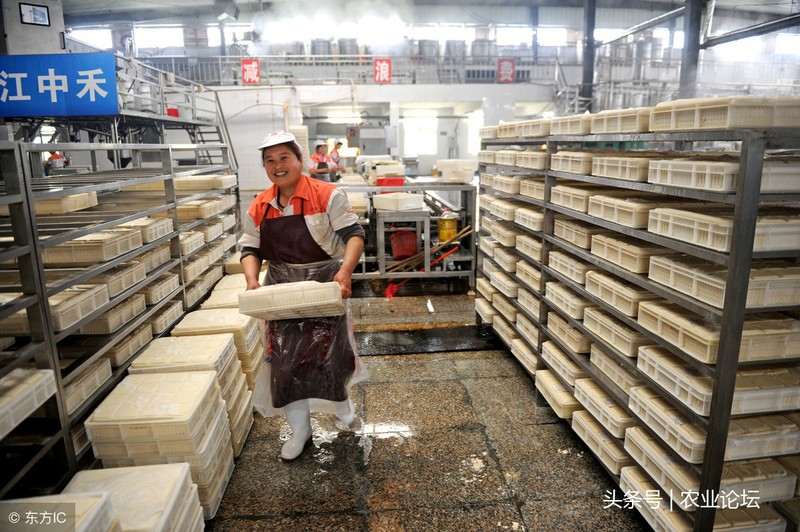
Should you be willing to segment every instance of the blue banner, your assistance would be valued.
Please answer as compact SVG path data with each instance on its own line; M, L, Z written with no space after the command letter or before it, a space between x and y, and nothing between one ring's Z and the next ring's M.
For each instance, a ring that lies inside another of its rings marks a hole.
M114 54L43 54L39 55L22 55L0 56L0 117L37 117L115 115L119 113L116 78L115 59Z

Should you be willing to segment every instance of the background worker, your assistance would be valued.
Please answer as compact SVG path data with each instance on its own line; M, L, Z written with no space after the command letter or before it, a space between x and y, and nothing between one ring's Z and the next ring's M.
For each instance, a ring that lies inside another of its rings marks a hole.
M309 172L311 177L324 181L330 181L330 173L333 171L338 171L338 166L334 164L330 157L326 153L327 142L321 140L317 140L314 145L315 147L315 152L311 155L310 160Z
M334 145L333 149L329 152L329 157L337 168L337 170L332 170L330 173L330 180L333 182L338 181L340 177L340 172L346 171L341 167L339 150L343 144L341 141L337 140Z

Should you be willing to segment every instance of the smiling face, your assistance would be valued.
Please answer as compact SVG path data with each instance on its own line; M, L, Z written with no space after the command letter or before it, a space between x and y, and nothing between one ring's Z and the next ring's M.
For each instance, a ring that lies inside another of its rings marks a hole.
M284 144L281 144L264 149L262 154L264 167L270 180L280 188L284 192L289 193L293 192L302 174L302 162L288 145Z

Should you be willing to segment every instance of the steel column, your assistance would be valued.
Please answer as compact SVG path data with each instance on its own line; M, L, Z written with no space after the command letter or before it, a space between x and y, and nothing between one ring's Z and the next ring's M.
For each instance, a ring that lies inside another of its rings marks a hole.
M699 60L700 44L700 36L703 8L705 4L705 0L686 0L686 11L684 17L684 43L680 73L679 98L692 98L696 95L697 73Z
M585 0L584 5L584 26L582 82L579 94L581 100L587 103L586 109L592 111L593 86L594 72L595 46L594 36L596 13L596 0Z

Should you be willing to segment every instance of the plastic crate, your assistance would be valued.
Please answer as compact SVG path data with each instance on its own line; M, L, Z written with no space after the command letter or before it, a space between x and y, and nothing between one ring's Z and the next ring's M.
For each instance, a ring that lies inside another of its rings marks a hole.
M518 333L533 345L538 346L539 338L539 330L535 323L523 314L518 314L516 324Z
M131 321L138 315L145 311L146 305L145 295L139 294L134 294L79 329L75 334L87 335L88 334L110 334L121 328L122 326Z
M4 439L10 432L56 392L55 376L53 370L45 369L40 370L21 368L16 368L0 379L0 440Z
M621 280L608 274L597 271L587 271L585 278L585 287L587 292L601 299L624 315L635 318L638 314L639 303L643 301L659 299L659 297L646 290L626 281ZM654 262L662 257L651 257L651 270Z
M630 466L621 468L619 488L625 493L648 494L647 504L640 504L635 506L644 519L654 530L674 532L691 532L693 529L691 524L679 509L673 510L660 494L657 485L652 482L639 466ZM722 513L718 510L717 514Z
M497 222L492 224L491 236L503 245L509 247L515 247L517 237L524 234L521 230L515 228L514 224L511 222Z
M179 275L171 273L167 273L162 275L145 287L137 292L145 296L146 303L149 305L154 305L169 295L179 287Z
M136 353L151 341L153 334L151 324L147 323L136 329L108 351L106 356L113 367L118 367L122 365Z
M197 303L207 293L207 289L201 281L194 281L185 287L185 297L187 308L188 310Z
M541 356L550 367L552 371L556 372L565 381L572 386L575 386L576 380L585 378L588 376L584 370L565 353L552 341L545 341L542 345Z
M595 194L600 194L604 192L612 192L607 188L594 185L556 185L551 188L551 203L581 212L586 213L588 209L589 198Z
M517 308L506 297L501 294L496 294L491 301L492 305L509 323L515 323L517 316Z
M743 368L737 371L731 414L736 415L784 411L800 409L800 367L792 364L771 367L752 369ZM699 372L692 366L660 347L649 346L639 348L637 364L640 370L658 383L667 391L699 415L709 416L713 387L713 379Z
M492 286L489 280L485 278L478 278L476 281L476 287L478 292L490 303L493 297L499 291L493 286Z
M644 157L624 156L605 156L593 158L592 163L591 174L595 176L605 177L637 182L646 182L648 179L648 171L650 159Z
M74 413L83 402L91 396L96 391L108 380L112 377L112 371L109 359L105 358L100 358L89 365L74 379L64 387L64 398L68 414Z
M650 211L648 228L650 232L719 251L729 251L733 227L733 213L728 210L712 211L666 208L657 208ZM758 215L753 246L753 251L775 251L800 249L800 216L795 209L772 210L772 214Z
M548 266L573 281L581 285L585 284L586 275L591 269L595 268L594 265L572 257L565 253L558 251L551 251L548 255Z
M521 177L520 175L505 175L499 174L494 176L493 181L493 186L496 190L510 194L519 194Z
M542 258L542 241L535 237L528 235L518 235L515 242L517 251L525 255L529 258L537 262L541 262Z
M537 297L535 297L531 292L519 287L517 300L519 305L523 307L530 315L538 318L540 311L540 303Z
M550 170L565 172L577 174L587 174L591 173L592 167L592 159L597 155L592 152L568 151L559 151L551 156Z
M677 159L668 160L651 160L646 180L651 183L685 188L723 192L736 192L739 176L739 162ZM767 158L763 164L760 190L764 193L800 192L800 182L796 178L800 170L800 162L795 158Z
M188 255L204 246L205 241L203 233L196 231L186 231L180 234L180 247L182 255Z
M252 399L253 391L247 391L245 400L240 413L241 415L232 426L231 437L234 457L238 457L242 451L248 435L254 423Z
M674 461L662 446L643 429L637 427L631 429L626 433L625 448L630 454L658 483L671 498L676 506L690 512L695 511L700 501L683 496L688 493L699 493L700 478L692 469ZM741 494L746 493L757 493L759 504L792 497L797 477L773 458L762 458L724 464L720 492Z
M272 320L291 319L305 317L334 316L344 314L345 309L339 284L335 282L320 283L315 281L304 281L266 286L239 294L239 312L261 319Z
M495 308L494 308L489 300L480 298L476 298L475 303L476 311L479 315L483 323L489 324L493 323L494 317L499 314Z
M579 402L574 398L571 391L566 388L550 370L541 370L536 372L535 386L539 391L553 410L557 417L564 419L570 419L575 412L583 409Z
M577 320L583 319L585 309L591 307L593 304L584 298L579 296L560 283L556 282L548 282L545 286L545 297L554 305L560 309L570 317Z
M77 323L82 319L104 305L109 301L107 287L103 285L76 285L60 292L48 298L53 324L56 331L63 330ZM27 311L23 309L6 318L0 322L0 333L7 335L30 335L30 330ZM0 297L0 304L10 303L23 295L18 293L2 293Z
M672 254L671 250L624 235L614 234L614 236L602 234L592 235L591 252L592 254L634 273L647 273L651 256Z
M171 255L169 244L160 246L137 256L135 260L143 264L146 272L149 272L170 261Z
M244 292L242 289L214 289L207 299L201 304L201 309L234 308L238 309L239 303L239 298L238 296Z
M632 329L608 314L596 308L587 308L584 313L584 319L583 323L586 328L608 343L611 346L621 353L629 357L636 357L640 346L647 345L652 343L648 337Z
M548 312L547 317L547 326L548 330L570 349L576 353L585 353L590 351L591 342L583 333L569 325L569 323L556 312Z
M389 211L397 211L420 210L424 209L424 196L421 194L416 194L404 192L391 192L393 193L379 194L372 196L373 204L374 208L378 210Z
M591 127L592 115L585 114L577 115L564 117L552 118L550 124L550 135L585 135L591 133Z
M190 454L197 451L210 422L216 417L218 408L222 408L221 395L216 378L216 371L142 374L129 375L116 386L85 422L87 433L99 458L110 458L151 454L162 455ZM154 453L137 452L131 444L142 443L142 448L148 448L158 442L175 442L176 446L190 446L188 452L161 450ZM99 443L123 448L120 454L98 452Z
M537 119L524 121L517 123L517 130L518 136L527 138L534 137L534 138L547 136L550 131L550 119L541 118L543 119Z
M0 510L4 516L4 524L7 530L22 529L26 526L34 528L40 528L49 526L53 529L69 530L73 532L85 532L121 530L115 509L112 505L109 494L98 490L92 490L92 492L69 494L50 495L0 501ZM15 526L6 516L18 512L20 508L41 509L48 508L39 513L34 510L26 516L38 522L39 526L29 525ZM61 517L65 517L66 512L59 512L63 509L69 509L68 518L56 525ZM60 525L69 522L67 528Z
M622 467L633 465L634 461L623 449L592 416L588 411L575 411L572 417L572 427L575 432L600 461L614 474L618 475Z
M501 219L507 221L513 221L515 218L515 213L517 209L522 207L526 204L520 202L501 199L495 199L491 204L489 208L490 212Z
M602 373L607 376L610 381L615 383L627 396L633 387L642 385L643 381L615 360L596 344L592 344L590 352L590 362Z
M214 309L212 310L199 310L187 314L182 321L175 326L171 334L175 336L192 336L212 334L230 333L234 334L234 339L238 353L247 353L253 348L254 342L252 338L254 334L258 335L258 319L242 314L236 309Z
M676 304L661 300L641 302L639 306L638 324L670 342L701 362L712 364L716 363L720 331L720 325L705 322ZM785 314L773 313L748 315L744 322L739 357L739 362L777 360L800 356L800 321Z
M512 273L516 271L516 264L522 259L519 255L502 246L498 246L495 250L493 257L496 263L505 271Z
M183 313L183 302L178 299L167 304L150 318L147 323L150 325L153 335L161 334L172 324L176 322L181 316Z
M221 222L223 231L227 231L233 228L236 224L236 216L233 214L225 214L219 215L214 217L213 220L217 220Z
M568 219L560 219L556 218L554 222L554 235L582 249L589 249L591 246L592 235L609 233L609 230L583 221Z
M632 108L617 110L617 109L601 111L591 117L591 134L610 133L627 133L644 132L649 130L649 121L652 107L642 107L640 108Z
M788 417L778 414L731 419L724 459L727 461L794 453L800 451L800 427ZM689 463L702 463L706 440L706 432L682 416L679 411L646 386L631 388L629 408L674 450L680 456Z
M797 497L800 497L800 455L791 455L789 456L785 456L777 457L776 460L798 477L798 483L796 484L794 496ZM797 498L793 500L800 502Z
M494 257L495 251L497 249L501 246L496 240L488 236L481 236L479 239L479 249L485 254L490 257Z
M518 338L511 341L511 352L515 357L531 375L535 375L538 361L536 356L524 340Z
M131 229L135 229L140 231L143 243L149 243L164 237L173 232L173 223L171 219L167 218L154 218L146 217L121 224L119 227Z
M497 134L496 138L514 138L519 136L517 130L518 122L501 122L499 125L495 126L497 129Z
M498 125L480 127L478 131L479 135L479 138L484 139L492 139L497 138Z
M648 226L648 218L650 210L659 206L664 200L647 199L639 197L615 197L599 194L589 197L587 214L631 228L644 228Z
M541 291L541 272L530 263L524 260L522 260L516 263L516 275L527 285L531 288L537 291Z
M76 194L60 198L56 198L40 200L36 200L34 204L34 210L35 214L40 216L47 215L63 214L83 210L98 205L96 192L90 192ZM0 208L0 216L9 216L9 209L7 205L2 205Z
M135 229L115 228L79 237L59 245L42 250L42 258L45 265L84 265L108 261L142 246L142 239L141 232Z
M495 164L495 150L479 150L477 157L478 162L482 164Z
M146 278L147 271L143 262L135 261L116 266L106 271L91 278L85 284L104 284L107 286L109 298L113 298Z
M208 258L207 256L198 254L190 258L184 262L183 269L184 282L190 283L195 280L207 270L209 266Z
M648 277L654 281L720 309L723 308L727 279L727 267L711 263L689 256L682 255L669 257L651 257ZM800 299L800 268L793 263L780 261L756 261L751 264L747 296L747 308L794 305Z
M800 99L795 97L781 97L771 98L739 96L735 97L685 99L659 103L654 107L650 117L650 131L696 130L718 129L779 127L794 127L800 120Z
M201 280L204 286L208 289L212 288L222 279L224 267L221 264L210 267L202 277Z
M635 419L629 415L623 407L618 404L594 381L590 378L575 380L574 396L586 409L609 433L618 438L623 438L627 428L635 425Z
M207 191L213 189L226 189L237 185L237 174L206 174L204 175L194 175L177 177L173 180L176 191L189 192Z
M543 227L544 212L530 208L524 208L520 207L515 211L514 220L516 223L533 231L542 231Z
M492 328L508 346L515 338L519 338L517 331L507 323L507 322L499 313L492 319Z
M519 194L528 197L544 201L544 196L545 186L543 178L529 177L520 181L520 187Z
M495 164L502 165L515 166L517 161L517 154L520 150L499 150L495 152Z
M498 270L490 273L489 276L491 283L494 286L504 295L511 298L516 298L519 287L519 284L504 272Z
M494 182L495 174L484 172L479 173L479 184L484 187L493 188ZM486 206L487 209L490 204L490 200L494 198L485 194L480 195L481 199L481 205Z
M546 170L546 151L539 151L527 150L525 151L517 152L516 161L516 166L527 169L538 170Z

